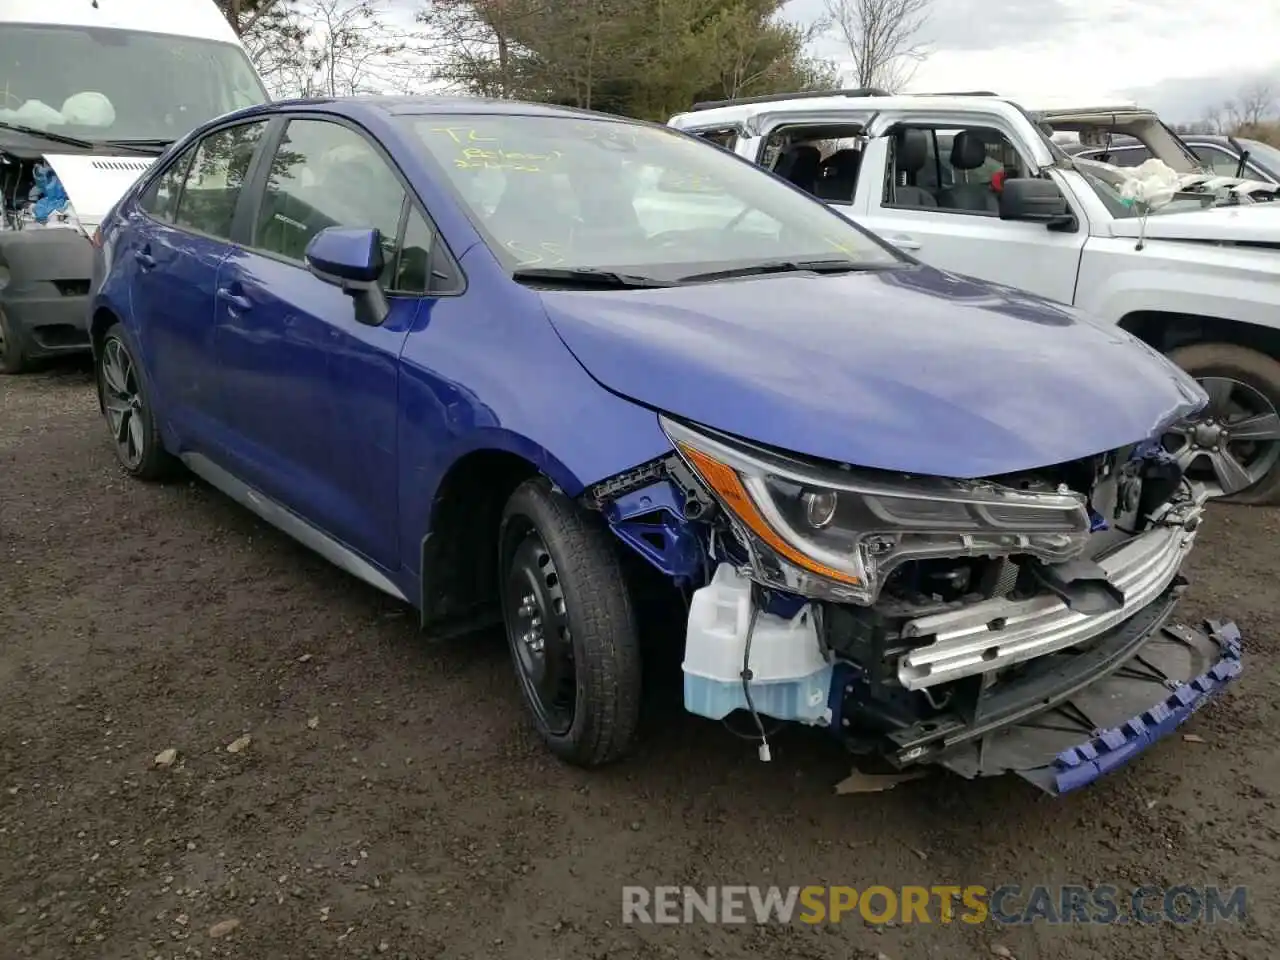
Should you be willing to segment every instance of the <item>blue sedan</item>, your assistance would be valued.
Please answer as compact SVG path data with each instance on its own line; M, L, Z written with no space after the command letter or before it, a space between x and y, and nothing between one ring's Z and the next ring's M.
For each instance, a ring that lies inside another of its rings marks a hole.
M900 767L936 762L970 778L1014 771L1055 794L1085 783L1183 720L1239 672L1240 638L1229 622L1197 630L1169 624L1204 501L1160 444L1207 400L1188 376L1126 334L1024 293L938 272L911 259L751 162L673 129L555 107L479 100L379 99L276 102L207 122L168 150L100 225L90 320L101 410L122 469L139 480L161 480L181 465L356 577L418 609L425 630L454 636L502 624L531 721L555 755L587 767L620 758L635 739L653 630L682 633L685 708L710 719L743 717L765 760L773 721L808 723Z

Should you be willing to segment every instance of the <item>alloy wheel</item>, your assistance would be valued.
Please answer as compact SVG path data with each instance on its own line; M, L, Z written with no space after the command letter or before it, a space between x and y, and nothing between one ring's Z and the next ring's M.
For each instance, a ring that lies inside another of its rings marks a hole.
M1241 381L1225 377L1204 377L1197 380L1209 396L1209 403L1199 416L1173 429L1171 451L1190 478L1206 483L1212 496L1231 496L1242 492L1262 480L1280 460L1280 414L1273 403L1257 389Z
M507 582L503 599L507 633L520 678L533 708L549 733L559 736L568 733L574 722L577 683L572 639L562 588L555 563L542 537L532 525L527 522L511 529Z
M100 371L104 408L119 458L129 470L136 469L141 463L145 454L145 428L141 417L142 399L135 365L126 347L120 339L112 337L104 344Z

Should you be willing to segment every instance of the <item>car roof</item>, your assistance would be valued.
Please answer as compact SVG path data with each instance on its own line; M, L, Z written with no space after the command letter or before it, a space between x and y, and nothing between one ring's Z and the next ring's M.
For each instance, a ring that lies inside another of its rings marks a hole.
M568 117L639 124L636 120L601 112L550 104L477 97L430 95L408 96L383 96L328 97L279 100L238 111L241 116L276 113L305 108L355 117L377 113L388 115L455 115L478 114L523 116Z

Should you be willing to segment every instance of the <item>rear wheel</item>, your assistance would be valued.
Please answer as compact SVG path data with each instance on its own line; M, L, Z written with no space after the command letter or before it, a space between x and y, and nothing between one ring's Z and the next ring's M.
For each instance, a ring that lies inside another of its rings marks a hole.
M18 333L12 326L4 310L0 307L0 374L20 374L30 369L30 363L27 357L23 341L19 338Z
M523 483L511 496L504 511L499 544L503 582L502 605L507 635L522 692L539 734L557 756L578 766L595 767L620 758L632 744L638 720L641 686L641 662L635 615L615 545L597 516L586 512L540 477Z
M148 481L164 479L172 473L176 463L163 447L148 398L143 376L119 324L114 324L107 332L98 355L96 375L106 421L110 431L117 459L129 475Z
M1168 445L1191 478L1206 483L1214 493L1228 502L1259 505L1280 503L1280 361L1248 348L1227 343L1204 343L1180 348L1171 352L1168 357L1196 378L1211 398L1208 406L1198 417L1178 430Z

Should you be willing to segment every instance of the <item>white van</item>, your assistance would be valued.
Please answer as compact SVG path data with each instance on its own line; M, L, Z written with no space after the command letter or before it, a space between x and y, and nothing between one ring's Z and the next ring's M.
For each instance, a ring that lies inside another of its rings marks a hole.
M0 0L0 373L20 373L41 357L89 350L86 311L92 265L90 236L105 213L167 146L203 122L234 109L267 101L268 93L235 34L212 0Z

